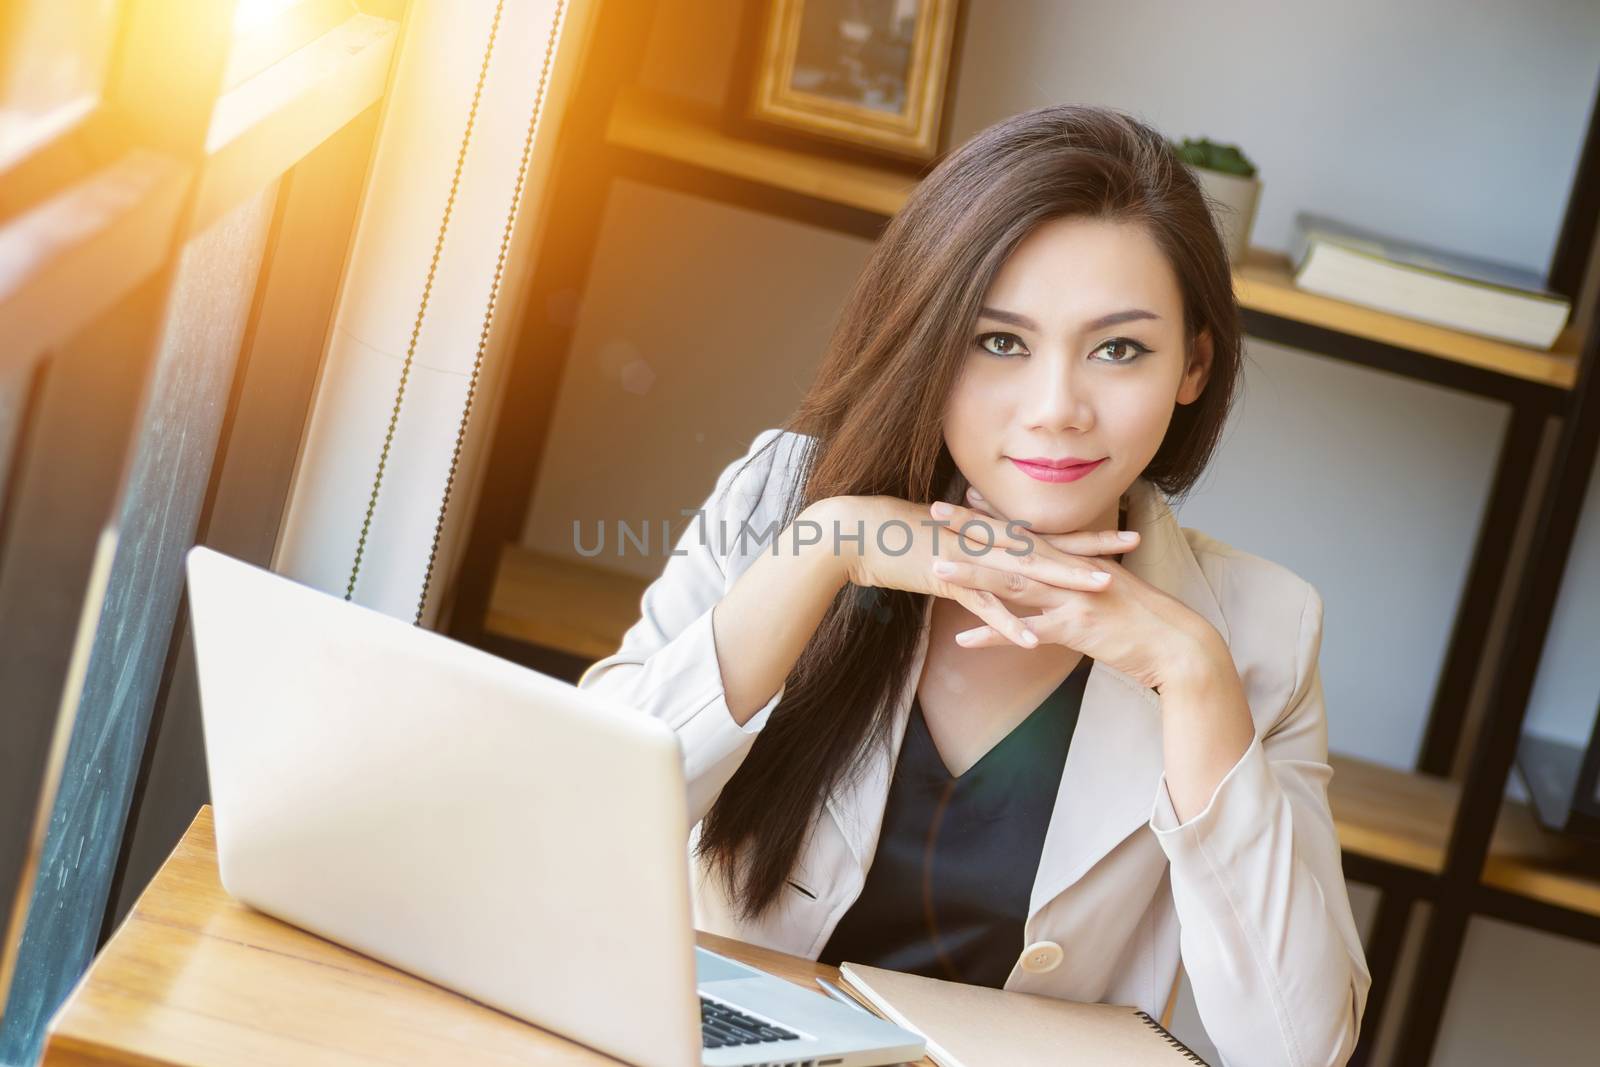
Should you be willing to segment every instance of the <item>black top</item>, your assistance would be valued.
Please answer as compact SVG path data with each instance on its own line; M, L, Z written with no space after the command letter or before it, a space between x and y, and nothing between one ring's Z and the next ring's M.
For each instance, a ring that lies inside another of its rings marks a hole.
M840 921L817 959L835 965L847 961L978 985L1003 987L1022 951L1031 892L1092 660L1086 655L1065 680L1024 720L959 777L952 777L936 749L915 697L889 790L880 838L861 894Z

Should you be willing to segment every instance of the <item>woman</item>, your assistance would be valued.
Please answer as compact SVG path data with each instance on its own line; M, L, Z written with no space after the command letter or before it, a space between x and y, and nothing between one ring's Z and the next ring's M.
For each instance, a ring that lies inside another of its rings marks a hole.
M579 684L667 721L686 754L699 927L826 962L853 961L1078 1000L1133 1004L1159 1018L1183 961L1208 1033L1227 1064L1342 1064L1353 1050L1370 980L1347 897L1326 790L1330 778L1319 657L1322 598L1290 570L1178 525L1167 501L1193 486L1216 448L1239 375L1240 334L1227 257L1197 184L1156 131L1111 109L1051 105L989 127L940 163L887 226L843 312L818 378L788 426L760 433L746 458L731 464L642 601L642 617Z

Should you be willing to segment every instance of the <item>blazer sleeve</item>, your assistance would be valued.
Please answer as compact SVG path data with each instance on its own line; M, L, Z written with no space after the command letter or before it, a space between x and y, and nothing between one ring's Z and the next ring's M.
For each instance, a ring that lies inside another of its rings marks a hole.
M1180 949L1201 1018L1225 1065L1344 1065L1353 1051L1371 979L1348 899L1339 844L1328 801L1327 729L1319 657L1324 603L1309 582L1297 637L1295 682L1285 710L1264 735L1258 735L1218 785L1205 808L1181 824L1162 774L1150 824L1170 861L1172 893L1180 925Z
M749 523L769 485L776 446L745 466L781 430L769 429L756 436L745 456L726 466L699 514L691 517L662 571L642 593L640 618L627 630L617 651L588 666L576 686L663 721L676 732L684 757L690 824L699 822L740 763L786 689L786 681L743 727L737 723L728 708L712 625L712 610L738 575L729 575L728 561L743 529L749 546L764 532Z

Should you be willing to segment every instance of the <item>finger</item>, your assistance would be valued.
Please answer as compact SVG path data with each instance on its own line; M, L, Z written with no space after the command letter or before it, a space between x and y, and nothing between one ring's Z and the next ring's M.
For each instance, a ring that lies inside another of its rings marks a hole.
M969 502L969 506L980 515L993 519L995 519L1003 524L1005 520L995 515L995 513L977 502Z
M1006 523L967 507L937 500L929 506L934 517L947 523L951 531L978 546L1015 549L1020 551L1029 548L1028 543L1008 532ZM976 527L988 528L986 538Z
M956 642L964 648L982 648L1010 644L1010 641L988 625L974 628L959 632L955 636Z
M983 512L997 518L1003 523L1009 521L1009 517L1005 515L979 492L975 486L969 486L966 494L970 505Z
M1131 551L1138 545L1140 537L1137 531L1079 531L1063 534L1038 534L1024 527L1024 533L1019 535L1009 533L1011 520L972 508L944 503L934 505L934 516L946 519L953 530L976 545L988 548L975 529L963 529L969 521L977 520L991 527L993 547L1023 552L1032 551L1041 540L1062 552L1082 556L1120 555ZM948 514L939 516L938 512L946 509Z
M1026 648L1038 647L1039 639L1032 629L1011 613L995 595L987 591L966 589L960 586L953 586L950 598L955 600L984 621L987 627L1002 639Z
M1123 531L1105 530L1101 531L1080 531L1062 534L1032 535L1038 540L1044 541L1062 552L1082 556L1099 556L1118 555L1132 551L1139 543L1140 538L1137 531Z
M1029 563L1018 559L999 566L987 566L984 558L976 561L938 560L932 564L932 571L938 578L970 588L989 590L1008 602L1035 605L1054 603L1053 590L1068 589L1091 592L1103 590L1109 584L1110 576L1106 571L1069 562L1034 558Z
M954 638L962 647L971 648L991 647L1009 643L1006 637L996 631L993 626L986 624L981 626L958 632ZM1045 628L1050 624L1051 615L1047 612L1042 614L1025 616L1020 620L1037 635L1046 635ZM1047 635L1040 638L1049 640Z
M963 562L979 567L999 571L1006 575L1016 575L1059 588L1095 591L1108 588L1115 562L1102 562L1095 557L1068 554L1045 542L1035 541L1025 548L1012 549L999 544L993 548L981 544L972 536L962 541ZM1026 587L1016 580L1008 577L998 586L993 579L980 574L971 584L1000 591L1004 589L1019 591ZM969 539L977 546L970 550L965 547Z
M1110 587L1112 580L1112 565L1102 562L1092 557L1033 552L1019 554L992 552L970 562L972 566L1021 576L1060 589L1099 592Z
M1004 602L1010 610L1019 607L1038 608L1048 607L1059 599L1059 591L1022 574L978 567L966 562L936 559L930 568L935 579L948 589L959 588L992 594Z

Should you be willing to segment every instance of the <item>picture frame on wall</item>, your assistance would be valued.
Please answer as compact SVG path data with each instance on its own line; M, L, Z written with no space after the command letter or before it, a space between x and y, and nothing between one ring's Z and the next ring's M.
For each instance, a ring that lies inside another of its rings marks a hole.
M936 161L944 149L944 119L950 94L964 0L769 0L752 5L745 33L744 56L726 118L736 133L850 157L923 169Z

